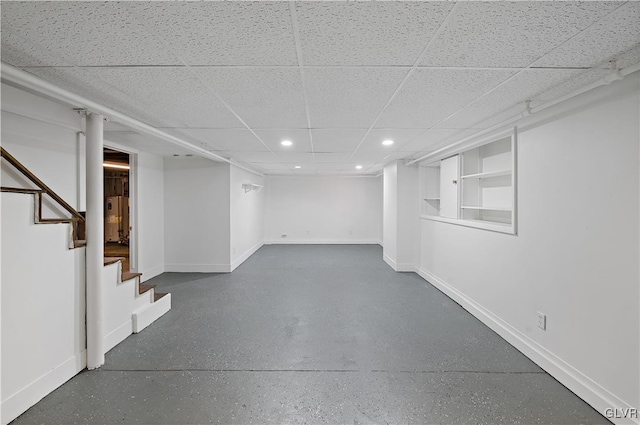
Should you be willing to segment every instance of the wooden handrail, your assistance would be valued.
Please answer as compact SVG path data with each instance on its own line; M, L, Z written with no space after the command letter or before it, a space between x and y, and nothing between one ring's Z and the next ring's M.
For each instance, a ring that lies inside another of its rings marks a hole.
M85 223L85 218L51 189L15 158L4 149L5 148L0 147L1 157L5 159L26 177L59 204L80 222Z

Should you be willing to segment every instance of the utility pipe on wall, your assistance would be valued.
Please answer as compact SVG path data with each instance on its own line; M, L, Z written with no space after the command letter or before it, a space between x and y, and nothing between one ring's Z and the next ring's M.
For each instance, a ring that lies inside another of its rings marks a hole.
M103 162L103 134L104 118L101 114L88 113L86 117L86 255L86 289L87 369L94 369L103 365L105 360L104 339L104 295L102 281L102 274L104 266L104 237Z
M3 62L0 68L2 81L18 88L30 90L76 108L89 110L100 114L112 121L117 122L141 133L156 137L193 152L202 157L215 161L228 163L262 177L265 175L230 160L156 128L110 108L63 89L49 82Z
M640 70L640 64L636 64L622 69L612 68L609 74L606 75L593 83L576 90L568 94L542 104L532 109L529 103L526 104L526 109L524 113L511 118L476 133L463 139L449 144L434 151L407 162L407 166L415 163L433 158L446 152L453 148L464 144L489 133L493 132L511 125L524 117L541 111L557 104L604 85L606 85L623 78L628 75Z

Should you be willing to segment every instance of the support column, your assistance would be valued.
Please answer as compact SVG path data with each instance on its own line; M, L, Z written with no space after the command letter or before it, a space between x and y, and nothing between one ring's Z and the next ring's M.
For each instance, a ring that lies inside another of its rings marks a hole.
M88 113L86 120L86 263L86 287L87 365L88 369L95 369L103 365L105 360L104 339L104 295L102 277L104 265L104 224L103 141L103 128L104 118L101 114Z

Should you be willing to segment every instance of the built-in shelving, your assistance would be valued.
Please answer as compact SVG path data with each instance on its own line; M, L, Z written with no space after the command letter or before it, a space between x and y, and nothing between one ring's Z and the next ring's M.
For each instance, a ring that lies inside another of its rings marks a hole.
M420 213L423 218L508 233L516 233L516 133L515 129L507 135L497 137L490 141L456 152L452 152L448 157L429 163L421 163L421 208Z
M508 170L504 170L488 172L484 172L480 173L465 175L461 176L462 179L484 179L501 177L505 176L509 176L513 173L510 169Z
M511 211L513 210L509 207L502 207L476 206L462 206L461 209L479 210L498 211Z

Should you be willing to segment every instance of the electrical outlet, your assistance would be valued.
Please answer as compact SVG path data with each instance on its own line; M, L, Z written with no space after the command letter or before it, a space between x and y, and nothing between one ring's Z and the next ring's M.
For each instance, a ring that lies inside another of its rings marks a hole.
M543 330L546 330L546 315L543 313L538 311L537 314L537 323L539 328Z

